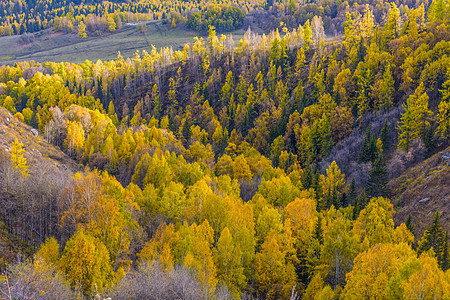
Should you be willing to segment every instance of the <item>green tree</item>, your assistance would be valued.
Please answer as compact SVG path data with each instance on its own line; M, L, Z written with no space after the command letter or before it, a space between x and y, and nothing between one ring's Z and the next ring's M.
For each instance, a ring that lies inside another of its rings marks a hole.
M423 236L418 245L417 251L419 255L420 254L429 250L429 249L433 249L434 252L440 267L443 268L444 266L448 269L448 240L447 236L444 232L442 227L440 221L441 214L437 211L434 216L432 223L425 231Z

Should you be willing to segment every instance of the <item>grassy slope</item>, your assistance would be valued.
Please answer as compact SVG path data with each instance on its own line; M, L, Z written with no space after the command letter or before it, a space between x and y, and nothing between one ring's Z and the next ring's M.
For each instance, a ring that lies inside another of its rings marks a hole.
M450 146L448 148L434 155L418 165L407 170L399 177L390 181L389 186L392 193L391 197L397 213L395 214L394 219L397 225L405 221L410 213L415 228L414 232L416 239L421 237L425 229L431 223L434 213L438 210L442 213L441 218L441 224L446 231L450 231L450 165ZM418 201L428 198L430 200L420 202Z
M116 59L119 50L124 58L134 56L136 50L145 50L150 51L152 43L158 49L162 47L172 46L174 50L180 50L187 43L194 42L193 38L199 34L187 29L182 25L173 29L163 25L158 21L149 21L147 24L147 31L144 33L138 33L135 26L124 25L118 30L110 34L106 34L98 37L90 37L84 40L74 33L68 34L58 33L54 33L53 30L49 30L42 34L36 34L35 40L30 43L26 43L22 42L23 37L17 36L0 37L0 65L12 64L17 61L34 60L40 62L50 61L63 62L63 61L77 63L83 62L87 59L95 62L97 59L106 60ZM232 32L234 39L236 42L243 37L244 32L242 29Z

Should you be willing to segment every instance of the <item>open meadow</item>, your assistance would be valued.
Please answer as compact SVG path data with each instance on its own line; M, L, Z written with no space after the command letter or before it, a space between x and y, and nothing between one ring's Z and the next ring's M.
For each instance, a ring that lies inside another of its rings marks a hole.
M145 50L150 51L153 44L158 50L162 47L172 46L174 50L181 50L186 43L194 42L193 38L199 34L180 25L173 29L161 24L161 21L146 21L146 31L139 33L135 25L124 25L118 30L112 33L81 39L77 33L69 33L55 32L51 29L39 32L29 36L26 34L19 36L10 36L0 37L0 65L6 65L21 61L33 60L39 62L51 61L58 62L63 62L80 63L88 60L95 61L99 59L103 60L111 60L117 58L118 52L125 58L134 56L135 52ZM238 42L243 36L245 31L241 29L232 32L235 41Z

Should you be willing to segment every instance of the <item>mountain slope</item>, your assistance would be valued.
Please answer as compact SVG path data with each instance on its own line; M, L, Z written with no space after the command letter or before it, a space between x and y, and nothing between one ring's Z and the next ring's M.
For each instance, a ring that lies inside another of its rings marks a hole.
M395 206L396 213L394 219L397 225L406 221L409 215L411 215L414 227L414 232L416 239L420 239L425 229L432 221L434 212L437 210L442 213L441 218L441 224L446 231L450 231L450 170L449 166L450 158L450 146L444 150L438 153L416 166L409 169L399 177L390 181L389 186L392 194L391 200Z

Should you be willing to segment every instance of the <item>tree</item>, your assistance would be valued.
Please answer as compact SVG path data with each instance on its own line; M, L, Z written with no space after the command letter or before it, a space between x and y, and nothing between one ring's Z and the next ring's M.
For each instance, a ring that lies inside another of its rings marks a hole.
M107 25L109 33L110 32L112 32L116 30L116 24L112 16L110 15L109 14L106 18Z
M309 48L311 44L313 41L313 33L311 28L309 18L305 23L303 27L304 29L304 45L305 51L309 50Z
M271 299L288 298L296 280L295 270L293 265L286 261L286 253L283 248L282 243L281 236L274 231L271 231L266 238L262 246L262 250L256 254L255 263L255 277L258 290L260 295L265 295L266 299Z
M357 253L358 248L357 245L357 237L351 229L352 223L351 221L338 213L331 223L324 234L324 240L323 249L321 255L321 262L326 265L326 269L329 281L335 289L339 285L344 287L345 279L345 274L352 269L352 262Z
M429 8L428 19L431 22L442 20L443 20L446 13L446 1L444 0L433 0Z
M414 226L412 220L411 214L409 214L406 222L406 225L409 231L414 234Z
M80 288L86 294L91 295L96 290L100 293L112 280L114 275L110 261L110 257L107 249L102 242L82 230L78 230L71 238L66 245L60 260L60 267L65 273L73 288Z
M58 243L54 237L49 237L51 238L47 238L45 242L41 245L39 251L37 252L37 256L44 260L47 264L53 264L55 267L58 263L59 259L60 252L59 254L60 248L60 247Z
M386 118L383 126L380 132L380 137L379 137L382 143L383 147L384 150L388 150L390 147L390 135L389 131L388 122Z
M83 39L87 38L86 27L86 25L81 21L78 25L78 29L79 29L78 33L81 38Z
M388 299L388 290L390 279L395 277L404 262L415 257L415 253L408 245L403 243L396 245L388 243L389 244L377 244L366 251L359 254L355 259L353 270L346 275L347 283L341 295L345 299Z
M425 130L429 125L428 118L433 114L428 108L428 96L424 90L424 84L421 82L415 93L408 98L406 104L402 104L402 106L405 111L402 115L398 129L401 131L399 135L399 148L403 148L408 153L411 142L416 138L423 136Z
M447 236L444 232L440 223L440 218L441 214L436 210L432 223L426 230L423 236L418 245L417 251L419 255L420 254L429 250L429 249L433 249L435 255L440 267L443 268L445 265L448 269L448 241Z
M386 49L389 45L389 42L397 37L400 26L400 12L398 8L395 3L391 3L391 7L389 11L386 23L383 29L382 35L383 45Z
M438 126L436 130L436 131L445 142L447 144L449 143L450 139L450 101L448 101L442 100L439 104L438 108L437 119Z
M378 96L379 98L378 109L382 108L387 111L388 109L392 107L393 103L393 95L395 90L394 86L395 82L392 75L391 69L391 65L392 64L388 63L385 68L385 70L383 74L383 77L381 86L381 90Z
M374 162L376 158L376 141L375 136L372 135L370 127L367 127L366 129L364 141L363 142L360 151L358 155L358 163L361 163Z
M320 180L321 189L323 193L323 198L327 207L333 205L337 208L341 207L340 206L339 199L344 191L345 181L345 175L341 173L341 171L334 160L326 171L327 176L321 175Z
M225 227L221 234L214 252L215 260L217 268L217 276L219 280L223 280L227 285L235 294L239 294L240 289L245 286L245 277L243 273L244 270L242 264L242 253L239 246L236 243L227 227Z
M375 162L369 174L369 177L366 186L366 193L369 198L376 197L387 197L387 188L388 178L387 169L384 162L382 154L376 158Z
M391 242L394 231L394 227L393 214L394 214L393 205L385 198L379 197L377 198L372 198L369 203L360 213L353 226L353 231L361 243L367 243L368 246L372 246L378 243L387 243Z
M81 124L78 122L67 121L67 137L64 142L64 144L65 148L69 151L69 155L77 154L81 154L80 151L84 148L85 136L85 132Z
M29 166L27 165L27 161L25 157L23 156L23 152L25 151L23 147L23 143L19 142L17 138L16 138L14 142L12 143L10 152L11 158L11 162L12 162L15 169L19 171L25 179L28 178L29 174L27 170L28 170Z
M323 40L325 36L323 24L322 17L315 15L312 20L311 24L311 28L313 36L312 40L313 40L315 48L316 46L317 48L322 41L323 43Z

